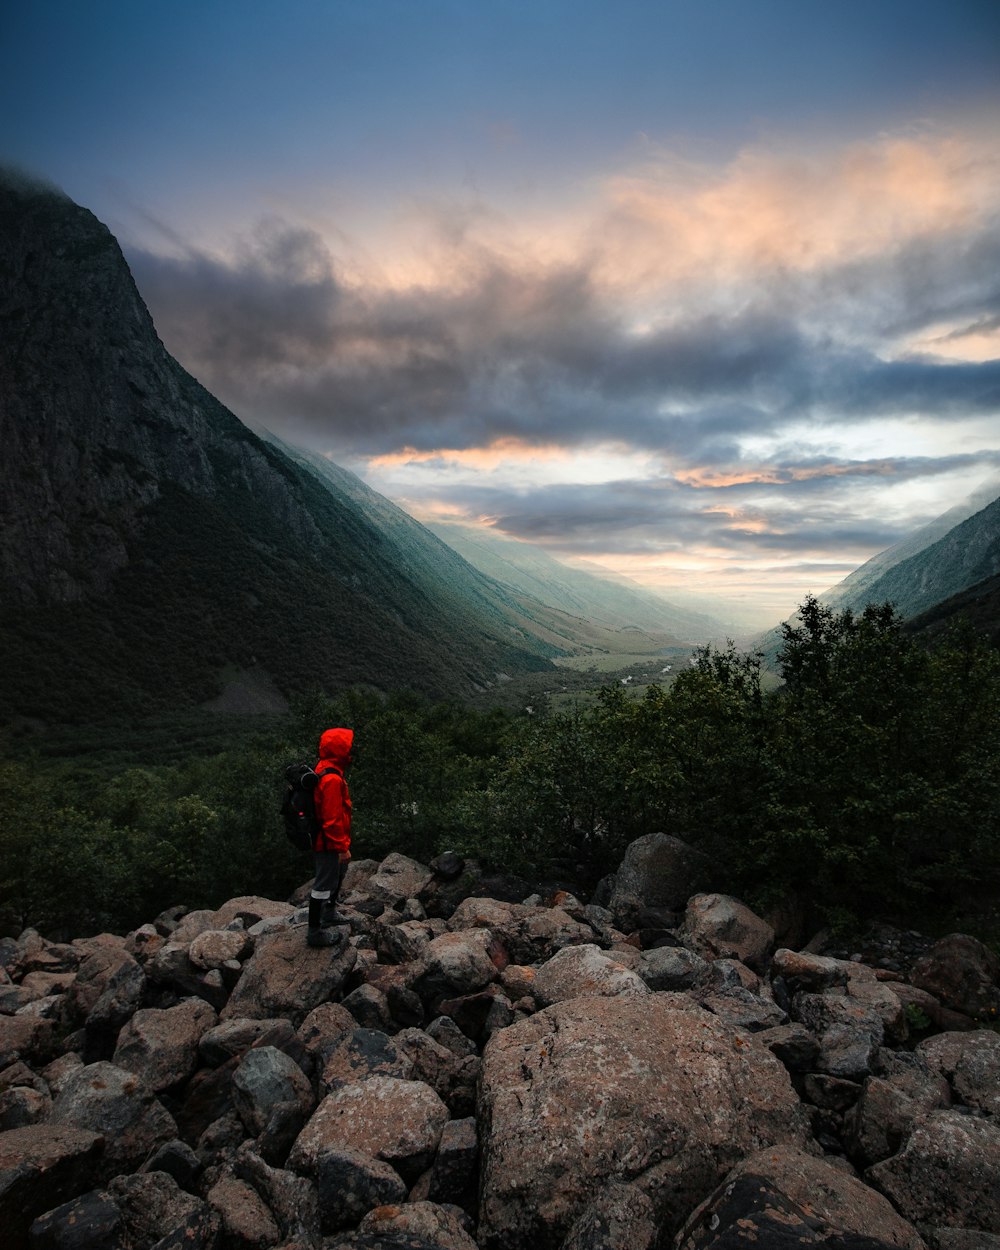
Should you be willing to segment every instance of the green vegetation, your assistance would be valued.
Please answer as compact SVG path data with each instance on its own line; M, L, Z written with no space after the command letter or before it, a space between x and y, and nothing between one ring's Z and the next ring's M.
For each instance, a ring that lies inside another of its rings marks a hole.
M795 896L812 906L815 918L845 923L871 916L975 932L1000 884L1000 655L972 634L953 634L929 650L912 641L889 605L838 613L809 598L783 633L780 689L764 688L759 656L706 648L665 687L650 685L639 697L617 684L567 710L553 711L541 700L534 714L430 702L412 693L386 697L362 690L299 698L293 717L257 721L219 751L218 730L245 725L235 718L203 719L214 729L198 739L194 720L125 729L115 738L91 738L87 755L70 755L69 738L49 742L47 753L19 742L0 767L0 901L13 923L72 931L134 925L176 902L205 907L240 893L286 894L308 877L310 867L285 845L276 813L283 764L311 756L321 728L339 722L355 727L360 756L351 775L357 857L380 857L395 849L425 860L449 847L521 876L561 871L590 884L615 867L631 839L660 829L684 837L713 856L727 888L759 907ZM183 731L189 749L176 755L170 747ZM996 939L984 920L979 936Z

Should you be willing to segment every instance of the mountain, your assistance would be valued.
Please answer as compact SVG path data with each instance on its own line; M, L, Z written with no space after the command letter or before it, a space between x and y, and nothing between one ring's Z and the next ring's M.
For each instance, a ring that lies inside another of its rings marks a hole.
M5 453L0 485L0 643L5 658L0 717L63 722L197 706L223 694L228 679L243 678L282 697L309 689L364 683L380 688L408 686L431 695L463 695L496 682L499 674L545 668L558 648L523 629L520 611L509 595L387 501L358 503L359 482L331 466L325 474L251 432L166 353L114 238L93 215L56 190L8 173L0 179L0 438Z
M623 577L610 578L564 564L532 544L505 538L487 531L449 523L431 523L428 527L478 569L506 587L513 594L526 597L573 617L580 617L612 629L637 628L668 634L677 642L700 642L726 634L726 625L709 615L678 606Z
M905 627L907 631L923 639L932 639L960 621L964 621L983 634L996 646L1000 646L1000 575L995 575L968 588L907 620Z
M935 540L918 547L913 554L900 555L944 523L962 514L962 507L946 514L906 544L901 544L869 562L820 598L838 608L849 607L859 611L866 603L891 601L906 618L924 612L986 579L1000 573L1000 498L994 497L991 502L947 527Z

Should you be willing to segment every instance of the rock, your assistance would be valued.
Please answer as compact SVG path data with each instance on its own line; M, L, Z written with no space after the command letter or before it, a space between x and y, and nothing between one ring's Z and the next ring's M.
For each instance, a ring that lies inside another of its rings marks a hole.
M455 931L476 928L488 928L501 944L511 962L526 965L542 962L566 946L583 943L592 943L594 934L590 925L575 919L562 909L504 901L476 896L465 899L454 911L449 921L450 928Z
M882 1020L885 1037L893 1045L902 1045L909 1037L909 1029L902 1001L887 984L876 982L864 982L853 980L849 984L847 996L874 1010Z
M294 1170L314 1175L319 1152L330 1147L356 1149L389 1163L407 1180L414 1180L432 1161L444 1127L450 1117L447 1107L430 1087L422 1083L374 1075L367 1080L342 1086L325 1097L295 1142L287 1165Z
M365 888L368 895L373 899L391 907L417 895L432 881L433 873L429 868L399 853L392 853L382 861L377 870L369 879Z
M843 986L847 984L848 975L842 961L806 952L795 952L782 948L775 951L772 962L772 976L782 976L792 994L802 990L817 992L836 986Z
M126 1243L130 1246L151 1246L190 1218L206 1211L202 1200L183 1191L172 1177L163 1172L151 1171L138 1175L117 1177L110 1182L108 1189L122 1213L126 1235Z
M234 1018L209 1028L204 1032L198 1042L198 1052L202 1063L215 1067L241 1055L266 1034L279 1022L277 1018L250 1019Z
M155 1243L149 1250L216 1250L219 1240L221 1221L217 1212L205 1204L200 1212L187 1217L178 1227Z
M352 991L342 1000L342 1004L351 1014L355 1023L362 1027L386 1032L392 1028L392 1018L388 1003L387 995L374 985L365 983Z
M467 1105L474 1106L476 1082L480 1065L478 1059L458 1055L436 1041L423 1030L412 1028L400 1032L394 1039L399 1052L408 1058L411 1064L412 1077L429 1085L447 1105L453 1116L460 1119L464 1112L457 1110Z
M48 1118L52 1103L50 1096L30 1087L18 1086L5 1090L0 1096L0 1133L38 1123Z
M218 1212L221 1219L224 1244L234 1250L262 1250L279 1244L280 1231L269 1209L252 1186L232 1176L225 1176L207 1192L207 1201Z
M50 1056L53 1045L53 1025L51 1021L23 1016L0 1016L0 1068L22 1058L36 1063L43 1062Z
M171 1177L182 1189L189 1190L193 1188L201 1168L200 1160L190 1146L179 1139L175 1139L158 1147L145 1162L140 1170L144 1172L161 1172Z
M32 1250L125 1250L124 1225L121 1211L111 1196L105 1192L94 1190L40 1215L31 1225L27 1238Z
M911 969L910 978L912 984L935 996L943 1005L971 1017L978 1017L1000 1006L1000 957L975 938L964 934L950 934L936 943Z
M240 960L252 947L252 941L243 930L222 930L210 929L202 932L191 942L188 952L188 956L192 964L204 970L220 968L229 960Z
M557 1002L589 995L616 995L623 994L644 997L650 993L649 987L641 977L609 957L595 944L566 947L555 954L538 969L532 987L532 993L539 1004L547 1006Z
M272 919L289 919L294 913L294 907L287 902L269 899L258 896L239 896L228 901L211 915L211 928L218 930L225 929L236 921L240 921L246 930L263 920Z
M407 921L393 924L379 923L377 931L377 949L381 959L390 963L404 963L420 960L432 938L441 934L442 928L435 934L433 922L421 921Z
M684 946L708 960L734 958L758 971L763 971L767 964L774 941L774 933L770 926L736 898L721 894L699 894L689 899L680 935Z
M947 1108L951 1101L948 1083L942 1076L931 1073L923 1063L915 1062L902 1070L879 1077L872 1076L865 1080L861 1097L845 1121L845 1140L856 1162L867 1166L888 1158L900 1149L916 1121L932 1110Z
M960 1102L993 1116L1000 1122L1000 1035L989 1029L963 1033L943 1033L924 1040L916 1047L916 1054L923 1059L931 1070L942 1074L949 1081Z
M437 1203L449 1203L461 1207L471 1214L475 1208L477 1200L478 1161L479 1151L475 1118L471 1116L449 1121L444 1127L431 1172L428 1190L428 1200Z
M70 1014L73 1019L81 1021L86 1019L108 986L115 973L123 963L136 963L121 946L108 944L98 946L82 960L70 991Z
M794 999L794 1011L799 1019L818 1039L819 1052L815 1061L817 1071L851 1080L860 1080L871 1073L873 1064L884 1039L884 1030L881 1018L876 1012L849 998L800 992Z
M232 1097L235 1108L250 1135L257 1136L266 1129L276 1108L283 1104L292 1103L299 1107L303 1116L307 1116L315 1104L311 1085L299 1066L283 1052L271 1046L263 1046L247 1051L233 1073Z
M1000 1234L994 1234L972 1229L959 1229L935 1228L925 1232L930 1250L1000 1250Z
M765 1045L784 1065L789 1072L802 1073L813 1070L819 1049L819 1043L813 1034L801 1024L787 1024L763 1030L755 1035L755 1042Z
M131 1018L139 1006L146 988L147 980L142 966L132 958L123 960L110 977L102 993L88 1013L85 1025L86 1041L83 1058L87 1063L110 1058L114 1051L119 1031Z
M104 1142L99 1134L71 1126L46 1123L0 1133L0 1225L5 1231L8 1250L19 1250L26 1245L29 1226L36 1217L84 1193L93 1187L97 1174L97 1163Z
M915 1124L901 1152L867 1169L865 1179L885 1194L901 1214L915 1223L992 1231L1000 1227L1000 1130L994 1122L946 1109L927 1114Z
M265 1203L278 1224L280 1237L283 1243L300 1241L310 1248L320 1240L320 1216L318 1192L314 1183L287 1170L271 1167L255 1152L251 1143L245 1143L237 1150L233 1163L234 1174L254 1188Z
M688 989L709 976L710 964L704 959L683 947L658 947L641 952L638 973L653 991L678 991Z
M398 1049L396 1043L386 1034L378 1030L359 1028L341 1035L326 1053L319 1086L324 1094L339 1086L366 1079L374 1075L390 1076L405 1080L412 1079L414 1068L412 1060Z
M356 1226L369 1211L386 1204L397 1204L406 1201L407 1188L397 1172L389 1164L362 1151L346 1147L325 1147L318 1153L315 1169L318 1188L321 1229L325 1234Z
M612 1182L586 1208L572 1226L559 1250L652 1250L656 1244L657 1232L652 1201L638 1185Z
M153 985L181 996L192 996L202 998L218 1011L226 1004L227 992L219 980L220 975L217 969L206 973L192 965L188 957L189 945L167 941L146 964L146 975Z
M531 996L536 975L536 969L532 966L512 964L502 970L499 980L505 993L511 1001L515 1001L526 996Z
M343 1034L357 1027L355 1019L340 1003L324 1003L312 1010L298 1027L296 1035L309 1055L322 1061Z
M239 1060L235 1056L217 1068L202 1068L193 1077L184 1091L182 1103L175 1113L179 1137L190 1145L195 1145L211 1123L228 1113L234 1113L232 1098L232 1078Z
M710 887L716 874L712 860L677 837L655 832L635 840L628 846L615 878L608 905L618 927L630 932L638 926L639 913L645 907L659 907L676 911L684 907L692 896Z
M442 999L467 995L482 989L497 978L500 964L506 964L490 931L481 928L444 934L431 941L426 948L423 961L424 970L417 979L414 987L425 1002L436 1003Z
M697 999L703 1007L735 1027L754 1033L765 1031L787 1024L788 1020L787 1013L773 1003L741 987L732 988L720 993L696 995Z
M447 881L455 880L461 875L465 868L466 859L452 851L446 851L441 853L431 861L429 866L436 875Z
M182 917L170 935L170 941L175 944L188 947L192 941L202 933L214 927L214 912L208 909L197 909L188 912Z
M477 1120L483 1153L479 1241L484 1249L556 1246L591 1201L612 1181L635 1181L653 1202L658 1225L671 1232L739 1158L754 1148L780 1143L804 1145L807 1135L806 1118L782 1065L768 1052L750 1046L745 1036L700 1009L676 1010L664 995L583 998L560 1003L494 1036L485 1049Z
M386 1246L391 1245L394 1237L400 1234L424 1239L441 1250L477 1250L476 1244L454 1213L432 1202L420 1201L395 1206L385 1205L377 1207L364 1217L359 1227L359 1232L383 1239Z
M176 1006L164 1009L142 1009L136 1012L120 1032L113 1058L114 1065L142 1076L155 1092L161 1092L189 1078L197 1068L199 1043L203 1034L217 1023L216 1012L200 998L189 998Z
M441 1045L460 1057L475 1055L477 1050L475 1043L466 1036L450 1016L442 1015L432 1020L425 1030L426 1034Z
M277 931L258 939L255 952L248 962L220 1017L222 1019L286 1016L298 1023L315 1007L329 999L341 986L355 964L356 956L353 946L347 944L337 948L311 948L306 945L304 928L295 927Z
M68 1051L67 1053L57 1058L44 1067L41 1074L49 1088L50 1094L54 1097L58 1095L69 1076L83 1065L81 1057L74 1052Z
M141 1077L105 1061L98 1061L73 1073L54 1102L50 1120L51 1125L67 1125L101 1134L105 1139L105 1147L100 1163L100 1179L107 1179L122 1172L135 1171L155 1147L177 1137L177 1125Z
M441 1013L450 1016L461 1032L478 1046L484 1043L494 1030L493 1026L497 1023L495 1012L496 1004L500 1003L500 1009L508 1023L513 1019L512 1007L500 991L491 986L483 991L453 999L443 1000L437 1005Z

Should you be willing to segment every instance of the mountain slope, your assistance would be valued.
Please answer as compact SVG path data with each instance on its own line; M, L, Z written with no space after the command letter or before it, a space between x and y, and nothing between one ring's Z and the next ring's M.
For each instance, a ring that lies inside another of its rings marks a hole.
M464 694L495 681L498 672L544 667L554 648L519 630L507 595L451 555L447 575L431 575L428 560L414 561L412 543L252 432L182 369L160 343L116 242L104 226L62 194L6 175L0 182L0 432L5 455L0 480L0 635L5 667L0 716L34 716L59 721L196 705L218 695L225 668L266 670L283 693L362 682L380 687L409 686L431 694Z
M699 642L725 633L725 626L710 616L675 605L623 578L611 580L561 563L536 546L456 524L439 523L427 526L476 567L517 594L530 596L548 607L616 629L628 626L670 634L674 641Z

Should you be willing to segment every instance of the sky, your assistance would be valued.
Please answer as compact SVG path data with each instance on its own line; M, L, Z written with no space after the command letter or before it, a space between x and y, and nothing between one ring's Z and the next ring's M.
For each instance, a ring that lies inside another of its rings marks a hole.
M770 624L996 476L1000 494L1000 6L993 0L588 0L171 0L35 0L0 12L0 159L55 182L115 232L166 347L247 423L328 455L421 519L487 526L565 559L593 561L668 595L712 594L755 623Z

